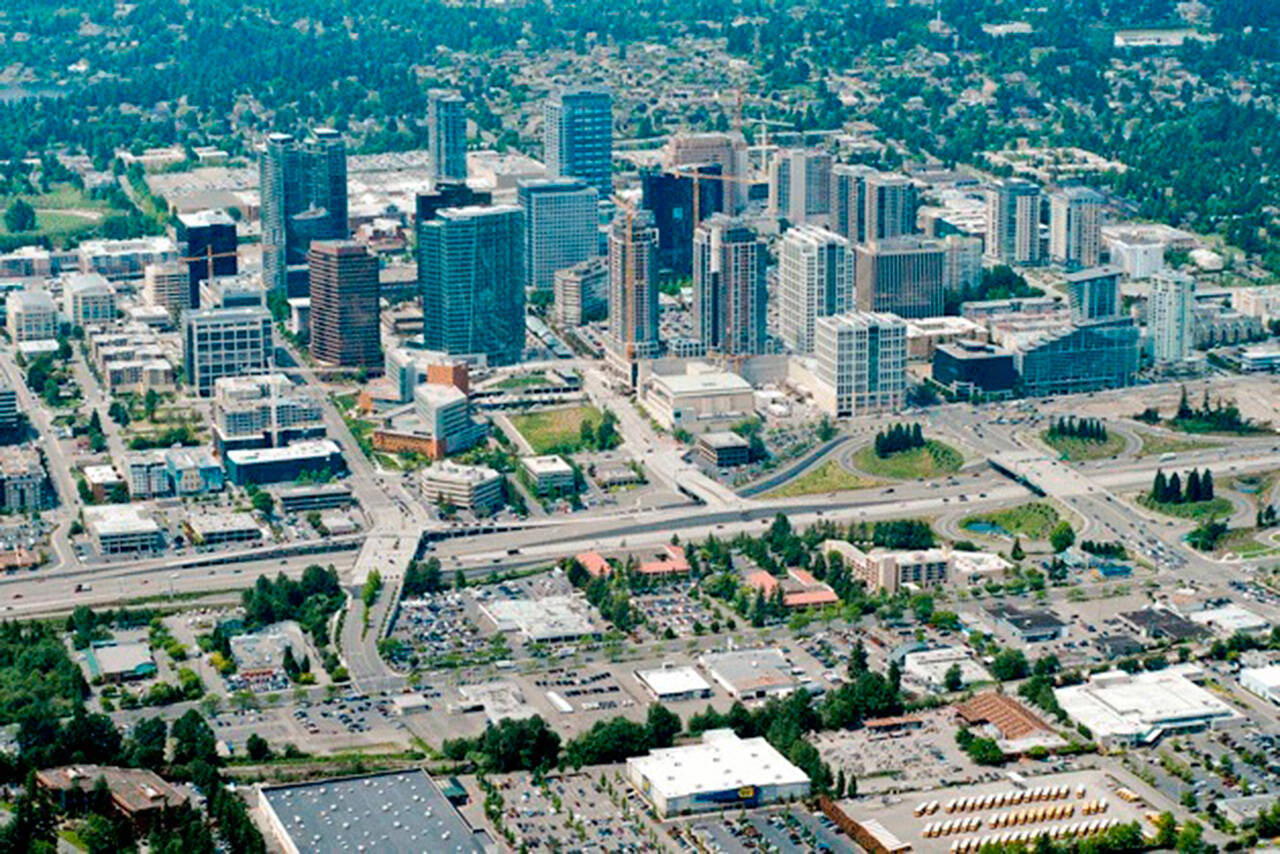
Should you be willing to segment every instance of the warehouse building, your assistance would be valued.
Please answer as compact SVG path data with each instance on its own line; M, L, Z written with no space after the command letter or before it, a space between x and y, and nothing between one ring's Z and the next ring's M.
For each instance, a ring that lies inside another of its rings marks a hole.
M1071 718L1088 727L1096 739L1108 744L1134 746L1155 743L1165 736L1220 727L1238 722L1242 718L1230 706L1189 679L1182 668L1174 667L1164 670L1129 674L1122 671L1111 671L1095 674L1084 684L1055 689L1055 698Z
M903 659L903 673L906 679L933 691L938 692L945 690L946 675L953 666L958 668L962 686L991 680L990 674L961 647L944 647L936 649L908 653Z
M805 798L810 793L810 782L806 774L784 757L763 738L741 739L730 728L704 732L700 744L653 750L649 755L627 759L627 778L653 805L656 812L662 817L730 809L742 809Z
M698 662L718 684L722 686L733 698L740 700L762 699L787 696L800 687L784 654L774 648L705 653L698 658Z
M635 671L636 678L655 699L662 702L677 702L689 700L710 698L712 694L711 685L691 666L665 666L660 668Z
M427 851L442 854L478 854L490 847L487 835L471 828L429 776L421 769L288 785L260 787L259 803L271 835L280 849L289 854L304 852L375 851L385 854L416 854Z
M602 633L592 622L585 600L571 596L550 596L539 599L502 599L479 603L480 612L493 622L498 632L517 632L529 643L549 643L570 642L585 637L599 637Z
M1259 697L1273 704L1280 704L1280 665L1271 665L1266 667L1242 669L1239 675L1239 679L1242 686Z

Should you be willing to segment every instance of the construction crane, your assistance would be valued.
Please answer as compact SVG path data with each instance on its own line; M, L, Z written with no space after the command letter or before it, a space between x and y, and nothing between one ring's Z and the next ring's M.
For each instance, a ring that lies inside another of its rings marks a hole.
M700 191L699 184L701 180L709 180L728 183L751 185L755 183L752 179L740 176L722 174L706 173L696 170L690 170L679 167L675 167L666 171L677 177L688 178L692 180L692 195L693 201L692 222L695 226L701 221L700 210Z
M214 253L212 245L207 245L205 253L199 255L180 257L178 260L185 263L192 263L202 261L207 261L207 276L208 280L212 281L214 277L214 263L215 259L224 258L235 258L239 256L237 251Z

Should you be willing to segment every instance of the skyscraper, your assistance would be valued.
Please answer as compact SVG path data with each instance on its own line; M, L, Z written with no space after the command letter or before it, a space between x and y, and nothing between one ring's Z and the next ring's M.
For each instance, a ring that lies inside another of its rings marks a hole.
M1039 227L1041 215L1042 198L1039 186L1022 179L1011 178L998 181L987 189L986 240L986 256L1005 264L1020 264L1035 265L1041 262Z
M420 224L419 282L422 294L425 347L453 355L484 356L491 365L511 364L520 361L525 342L525 316L523 212L515 205L487 207L474 206L439 210L432 220Z
M838 234L810 225L801 225L788 230L780 243L778 271L779 327L782 341L795 353L809 353L813 352L815 323L817 318L852 311L854 299L854 257L847 240Z
M465 182L467 177L466 150L466 103L456 90L432 89L428 94L428 140L431 176L437 182Z
M817 388L815 397L820 408L833 417L842 418L901 409L905 404L907 351L906 324L892 313L853 312L820 318L815 323L815 349Z
M549 176L580 178L595 187L601 198L610 198L612 194L612 158L613 136L612 97L606 90L578 89L558 92L544 104L544 160Z
M916 229L916 188L906 176L892 173L876 173L865 177L865 205L866 241L886 240L913 234Z
M658 299L658 234L650 212L641 209L615 218L609 234L609 324L613 350L625 361L656 356L659 348Z
M1148 305L1148 327L1152 342L1153 359L1158 363L1172 363L1184 360L1190 355L1194 339L1193 328L1194 278L1172 270L1163 270L1153 275Z
M660 269L676 276L686 276L692 273L692 246L694 230L694 179L688 175L649 171L641 174L642 206L653 214L654 223L658 230ZM724 186L716 177L697 181L698 202L697 219L702 221L723 210ZM697 164L684 166L680 172L714 176L723 174L720 164Z
M1071 186L1054 193L1050 196L1050 255L1053 261L1072 269L1097 266L1100 258L1103 197L1093 189L1081 186Z
M235 222L225 210L204 210L177 216L176 236L184 245L183 253L186 257L199 259L187 262L188 275L189 307L198 307L199 284L209 277L211 264L214 276L236 275L237 271L237 253L238 243Z
M1096 267L1065 275L1065 284L1073 320L1078 323L1092 321L1112 319L1118 316L1120 306L1119 269L1112 267Z
M742 180L721 183L724 188L724 213L736 214L746 205L748 194L746 179L748 166L746 141L740 131L731 132L677 133L669 137L662 151L662 162L665 169L687 171L684 167L714 165L720 166L722 175L735 177Z
M693 321L695 333L708 350L725 355L757 355L765 352L767 340L766 323L765 253L763 244L754 230L743 221L723 214L716 214L698 226L694 233L693 294Z
M264 282L268 288L296 295L306 295L305 276L301 274L310 241L314 239L344 239L349 235L346 154L345 142L337 131L317 128L301 146L291 134L269 133L259 159ZM297 269L299 274L290 279L290 267Z
M373 369L381 366L380 325L378 260L361 244L351 241L315 241L309 251L311 294L310 326L312 355L318 360L332 365Z
M854 164L836 164L832 166L831 230L843 237L851 244L865 242L867 238L866 219L866 182L869 177L877 175L878 171L869 166Z
M945 300L944 280L946 261L945 245L939 241L915 237L901 237L855 246L856 300L859 310L875 312L891 312L901 317L915 318L943 315Z
M556 271L570 267L596 256L599 243L597 231L597 190L580 179L539 179L518 182L517 201L524 214L524 264L527 287L539 290L551 290Z
M824 225L828 222L831 212L832 174L833 163L831 155L823 151L803 149L790 149L776 152L770 166L770 212L794 225L810 222Z
M262 373L271 368L274 352L271 314L264 306L217 308L210 307L187 311L183 313L184 356L187 381L200 397L212 395L216 380L223 377Z

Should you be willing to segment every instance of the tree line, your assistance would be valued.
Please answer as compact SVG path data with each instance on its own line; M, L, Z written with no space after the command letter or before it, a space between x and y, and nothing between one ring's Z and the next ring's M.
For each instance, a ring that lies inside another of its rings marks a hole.
M1176 472L1166 478L1162 470L1157 470L1148 496L1152 502L1163 504L1178 504L1210 501L1214 499L1214 485L1211 471L1207 467L1202 473L1194 469L1188 471L1185 484Z
M926 443L922 433L921 425L917 422L909 425L903 424L895 424L886 431L879 431L875 438L874 450L878 457L885 458L900 452L925 447Z
M1048 432L1049 438L1073 438L1101 443L1108 439L1108 433L1104 424L1101 419L1093 418L1082 418L1078 419L1073 416L1060 417L1051 423Z

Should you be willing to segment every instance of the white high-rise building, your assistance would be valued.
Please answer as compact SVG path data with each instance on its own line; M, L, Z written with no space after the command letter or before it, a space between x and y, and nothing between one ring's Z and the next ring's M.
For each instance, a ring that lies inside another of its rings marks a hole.
M986 256L1001 263L1035 265L1041 262L1039 225L1043 200L1039 186L1025 180L1013 178L997 181L987 191L986 234Z
M458 91L443 89L433 89L428 94L428 139L431 177L437 182L464 183L467 177L466 154L466 103Z
M876 173L865 178L865 241L885 240L913 234L915 230L916 212L916 188L905 175L890 173Z
M552 290L556 272L576 265L596 256L599 246L597 227L597 190L580 179L539 179L519 182L516 199L525 216L524 239L526 286L538 290Z
M907 353L906 323L896 315L871 312L852 312L818 319L815 324L816 388L815 398L820 408L833 417L844 418L899 410L905 405Z
M1158 363L1172 363L1184 360L1190 355L1194 341L1193 318L1194 289L1195 283L1193 277L1171 270L1158 272L1152 279L1148 307L1148 329L1151 337L1153 358Z
M1103 197L1093 189L1081 186L1071 186L1054 193L1050 196L1050 256L1053 261L1072 269L1093 267L1099 264L1102 244L1101 236Z
M945 247L943 285L946 293L956 293L978 285L982 274L982 238L949 233L942 241Z
M812 225L802 225L788 230L780 243L778 272L779 330L783 342L795 353L811 353L814 349L815 322L818 318L850 311L854 306L854 257L847 240L843 236Z
M770 212L794 225L810 222L824 225L829 221L831 210L832 176L833 161L831 155L822 151L803 149L790 149L776 152L770 166Z

